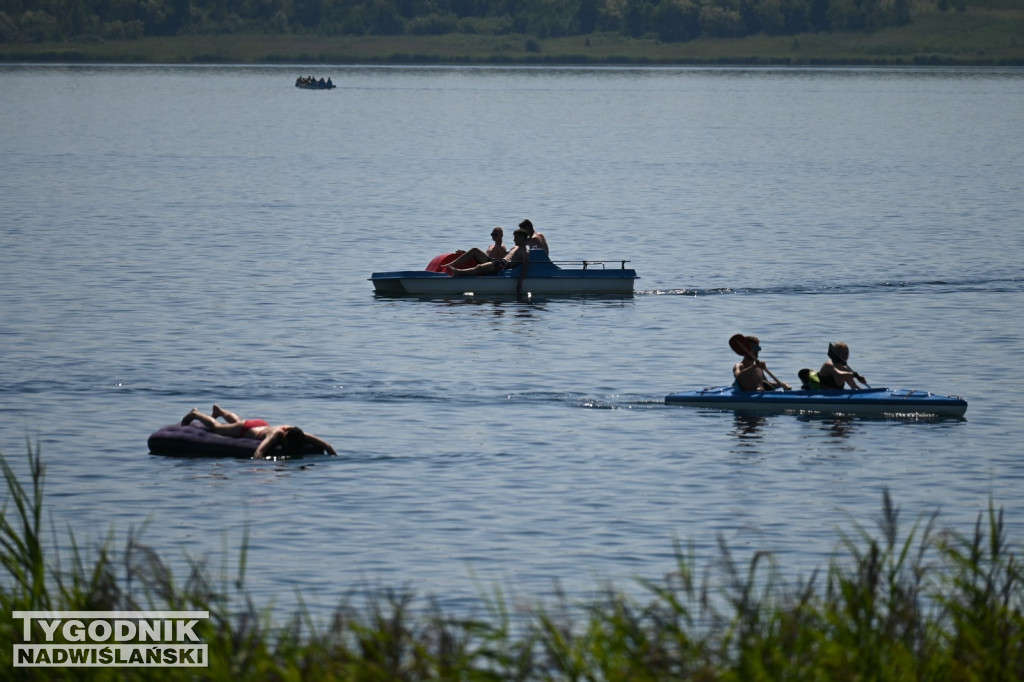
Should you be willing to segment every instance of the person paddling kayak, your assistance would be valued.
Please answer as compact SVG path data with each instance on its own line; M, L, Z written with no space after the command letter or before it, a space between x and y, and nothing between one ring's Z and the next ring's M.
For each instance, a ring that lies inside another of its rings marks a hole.
M771 374L764 362L758 359L758 355L761 349L758 337L754 336L744 336L738 334L729 339L730 347L739 354L743 355L744 359L733 367L735 386L741 390L754 391L774 390L781 388L787 391L792 389L789 385L779 380ZM775 381L769 381L765 376L766 372Z
M847 364L850 351L846 343L840 342L829 343L828 352L829 360L821 366L817 374L817 378L820 383L821 388L832 389L843 389L848 387L852 389L862 388L857 382L863 383L865 387L869 387L864 377L850 368Z

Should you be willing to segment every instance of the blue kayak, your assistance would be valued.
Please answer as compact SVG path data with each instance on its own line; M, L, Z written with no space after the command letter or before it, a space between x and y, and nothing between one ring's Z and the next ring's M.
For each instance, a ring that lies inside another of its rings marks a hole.
M743 391L730 386L718 386L694 391L669 394L665 399L666 404L695 406L731 410L786 412L819 412L882 416L887 415L932 415L946 417L962 417L967 409L967 402L958 396L943 396L924 391L882 388L847 390L820 389L781 391Z

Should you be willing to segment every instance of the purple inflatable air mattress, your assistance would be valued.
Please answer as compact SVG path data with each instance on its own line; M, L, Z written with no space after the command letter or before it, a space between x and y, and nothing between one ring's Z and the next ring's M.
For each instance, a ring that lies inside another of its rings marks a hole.
M193 423L188 425L173 424L162 427L150 435L148 441L149 450L153 454L180 457L223 457L247 459L252 458L261 441L249 438L236 438L219 435L208 430L202 425ZM324 450L308 443L302 451L287 453L280 447L276 448L270 453L270 457L299 457L315 454L323 454Z

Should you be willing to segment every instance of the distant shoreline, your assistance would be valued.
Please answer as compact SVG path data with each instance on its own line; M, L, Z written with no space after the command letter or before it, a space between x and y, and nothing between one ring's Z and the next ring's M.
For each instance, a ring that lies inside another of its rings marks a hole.
M729 39L701 39L677 43L662 43L652 39L631 39L612 32L544 40L522 35L451 34L436 36L326 36L290 34L273 35L259 34L195 35L127 40L0 44L0 63L310 64L509 65L636 65L891 66L935 65L944 66L1024 66L1024 11L969 10L965 12L928 12L917 15L909 25L856 33L811 33L783 36L760 35Z

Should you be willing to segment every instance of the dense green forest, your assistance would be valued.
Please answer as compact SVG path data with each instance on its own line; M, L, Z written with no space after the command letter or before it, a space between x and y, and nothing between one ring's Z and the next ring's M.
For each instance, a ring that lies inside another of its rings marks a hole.
M633 38L651 38L664 42L683 42L701 38L723 38L756 35L794 35L809 32L867 31L912 22L913 0L0 0L0 43L130 39L163 36L253 33L343 36L441 35L445 34L518 35L552 38L610 32ZM967 0L938 0L939 9L963 11Z

